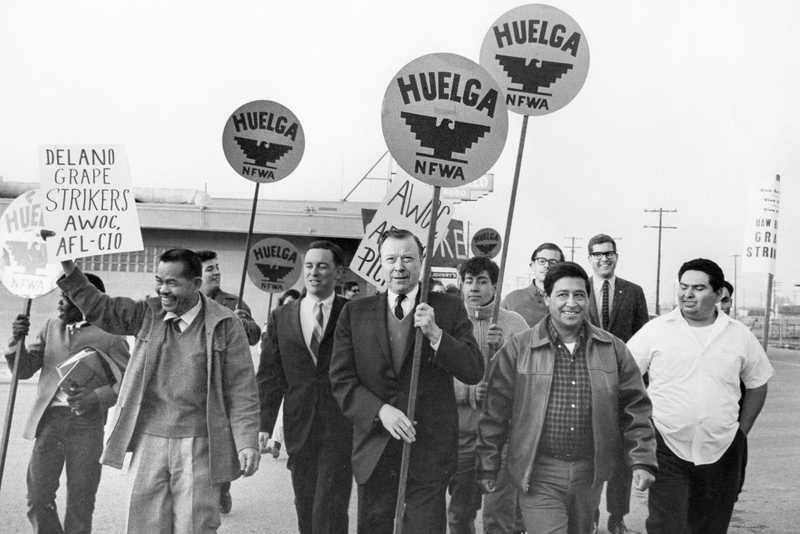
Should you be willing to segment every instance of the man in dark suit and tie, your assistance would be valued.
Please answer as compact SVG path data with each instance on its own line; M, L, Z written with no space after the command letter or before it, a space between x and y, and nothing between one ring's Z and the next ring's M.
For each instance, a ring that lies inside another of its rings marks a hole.
M430 293L428 304L418 303L422 245L413 234L405 230L392 229L384 232L379 242L381 273L387 284L387 293L348 302L342 313L337 326L330 372L333 392L346 417L353 422L353 470L358 486L358 534L388 534L392 532L403 441L412 443L403 531L415 534L444 534L446 529L445 510L445 490L456 466L458 426L453 377L467 384L477 384L483 376L483 360L472 333L472 327L461 299L445 294ZM415 422L410 421L404 412L407 408L416 326L424 334Z
M262 344L261 358L257 375L261 405L260 446L264 452L283 398L284 433L300 534L348 534L348 507L352 482L350 455L352 440L352 426L342 413L332 395L329 370L335 325L346 300L334 293L336 279L344 262L341 247L329 241L317 241L310 244L305 256L303 269L306 294L302 299L288 303L272 312Z
M598 234L591 238L588 244L589 260L594 274L591 279L592 290L590 296L589 317L591 322L626 342L649 320L646 302L642 288L638 285L616 276L615 271L618 259L616 244L613 238L605 234ZM624 522L624 517L629 511L631 487L631 472L623 461L619 461L617 469L608 482L606 496L607 511L609 512L608 529L611 534L626 534L628 530Z

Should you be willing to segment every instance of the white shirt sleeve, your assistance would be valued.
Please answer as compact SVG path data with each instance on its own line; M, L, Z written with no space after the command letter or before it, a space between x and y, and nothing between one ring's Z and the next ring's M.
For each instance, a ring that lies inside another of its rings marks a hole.
M745 350L745 361L741 371L740 377L746 389L752 389L760 387L767 383L774 373L774 369L761 345L756 337L749 330L745 334L747 338Z
M627 343L626 345L632 354L636 363L638 366L642 375L648 372L649 366L651 361L652 355L651 339L649 335L651 328L648 328L648 324L645 324Z

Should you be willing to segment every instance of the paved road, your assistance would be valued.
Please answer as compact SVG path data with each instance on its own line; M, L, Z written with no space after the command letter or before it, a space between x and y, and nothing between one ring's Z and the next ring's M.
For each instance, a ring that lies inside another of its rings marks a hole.
M750 460L745 488L736 508L730 531L735 534L754 533L800 533L800 441L800 351L770 350L770 356L776 370L776 376L771 383L767 404L750 437ZM233 534L256 533L287 534L297 532L289 477L284 457L277 461L264 456L261 470L253 477L235 482L232 489L234 504L232 514L223 518L221 533ZM19 389L10 445L0 497L0 532L16 533L29 531L25 513L25 470L32 443L21 439L22 425L34 398L35 385L23 384ZM119 534L124 521L127 482L125 475L120 471L104 468L95 515L95 533ZM643 532L646 513L646 494L634 492L628 523L633 532ZM3 383L0 387L0 413L4 414L8 395L8 386ZM351 518L355 518L355 497L351 502ZM61 490L58 503L62 513L64 504ZM356 532L353 524L350 532Z

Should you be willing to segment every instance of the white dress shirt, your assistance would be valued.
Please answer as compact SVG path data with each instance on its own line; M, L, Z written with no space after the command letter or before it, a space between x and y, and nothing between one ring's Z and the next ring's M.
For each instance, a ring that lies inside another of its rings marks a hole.
M311 349L311 342L314 330L317 323L316 318L316 303L321 302L322 306L323 317L322 332L324 333L331 314L332 306L335 296L334 292L323 301L314 295L308 294L301 299L300 304L300 315L301 327L305 342L316 364L316 356Z
M401 307L403 311L403 316L406 317L409 313L413 313L416 303L416 298L419 291L419 286L416 286L413 290L406 294L406 298L401 303ZM390 290L387 290L387 295L388 313L394 314L394 309L396 305L398 294ZM431 348L435 351L437 351L441 342L441 336L435 345L431 343Z
M602 321L602 289L605 279L593 276L592 278L594 295L597 309L597 315L599 320ZM609 321L613 305L616 277L615 275L608 279L609 285L608 303L609 305Z
M164 318L164 322L168 322L175 317L179 317L177 324L181 333L187 329L198 315L202 307L202 299L199 297L197 303L191 308L179 316L173 312L167 312Z
M747 389L754 389L767 383L774 371L764 351L756 338L745 325L723 313L719 313L709 332L697 332L684 318L677 307L672 312L647 322L627 343L642 373L649 373L649 385L647 389L653 405L653 420L656 428L672 452L683 460L699 465L715 463L731 444L737 432L740 394L739 381L743 381Z

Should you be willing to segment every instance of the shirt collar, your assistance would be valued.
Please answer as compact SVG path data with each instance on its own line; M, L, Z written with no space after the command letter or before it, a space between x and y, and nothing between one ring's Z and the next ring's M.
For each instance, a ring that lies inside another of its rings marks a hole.
M612 293L615 287L616 280L616 276L614 274L611 278L605 279L598 277L592 277L594 289L598 293L602 291L603 284L606 279L609 283L609 288Z
M66 326L69 333L71 334L89 324L86 320L81 320L76 322L67 324Z
M419 290L419 285L416 285L411 291L406 294L406 298L403 302L416 302L416 297ZM390 290L387 290L387 294L388 300L390 306L394 306L397 300L398 294Z
M191 325L192 323L199 313L202 307L202 298L198 298L197 303L191 308L179 316L173 312L167 312L163 320L166 322L178 316L186 325Z
M311 293L307 293L303 298L304 300L307 299L309 303L316 305L317 301L322 303L323 308L327 309L331 307L336 295L332 293L324 299L320 299L315 295L309 294Z

